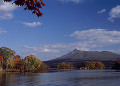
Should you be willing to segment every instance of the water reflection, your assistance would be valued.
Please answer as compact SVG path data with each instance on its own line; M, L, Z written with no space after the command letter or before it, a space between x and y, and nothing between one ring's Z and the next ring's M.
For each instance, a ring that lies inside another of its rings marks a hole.
M0 74L0 86L4 86L5 84L3 83L6 83L6 75L1 73Z
M118 72L111 70L75 70L73 71L66 71L58 72L42 73L34 73L12 74L4 74L0 73L0 86L112 86L116 85L114 86L119 86L120 82L119 83L120 77L120 72Z
M24 86L29 85L29 86L34 84L39 82L40 84L40 73L33 73L19 74L10 74L4 73L2 74L1 72L0 77L0 86L18 86L19 84L19 86L23 85ZM39 77L39 81L37 82L38 78L37 80L37 75Z

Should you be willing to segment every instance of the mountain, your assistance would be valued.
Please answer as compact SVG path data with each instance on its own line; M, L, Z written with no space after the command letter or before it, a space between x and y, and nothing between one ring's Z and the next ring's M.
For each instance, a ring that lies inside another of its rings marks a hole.
M99 51L101 52L97 51L83 51L75 49L73 51L67 54L52 60L46 61L45 62L46 64L54 66L55 65L56 65L61 62L70 62L74 64L79 64L84 61L100 61L106 64L107 65L109 65L114 64L112 63L120 59L120 55L109 51Z
M75 49L76 50L74 50L71 52L67 54L55 59L56 60L64 60L62 59L66 60L65 59L69 61L82 60L82 61L85 60L91 60L89 61L93 60L104 61L118 61L116 60L120 59L120 55L109 51L100 51L102 52L94 51L83 51Z

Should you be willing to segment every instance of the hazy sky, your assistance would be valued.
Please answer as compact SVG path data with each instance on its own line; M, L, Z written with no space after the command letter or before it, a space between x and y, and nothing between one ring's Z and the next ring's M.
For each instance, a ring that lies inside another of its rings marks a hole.
M118 0L44 0L46 6L44 6L41 10L44 15L43 16L39 18L35 15L30 12L32 11L25 11L23 7L18 7L9 3L4 3L4 2L0 0L0 47L5 46L10 48L14 50L20 55L24 57L30 54L34 54L38 58L41 60L47 60L55 58L63 55L75 49L88 51L89 50L97 50L99 51L104 50L108 50L120 54L120 1Z

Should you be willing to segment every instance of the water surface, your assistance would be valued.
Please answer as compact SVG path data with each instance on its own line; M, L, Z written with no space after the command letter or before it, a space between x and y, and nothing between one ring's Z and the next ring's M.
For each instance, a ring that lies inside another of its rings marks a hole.
M0 77L0 86L120 86L120 72L113 70L74 70L72 71L57 72L41 73L29 73L23 74L25 73L21 74L1 74Z

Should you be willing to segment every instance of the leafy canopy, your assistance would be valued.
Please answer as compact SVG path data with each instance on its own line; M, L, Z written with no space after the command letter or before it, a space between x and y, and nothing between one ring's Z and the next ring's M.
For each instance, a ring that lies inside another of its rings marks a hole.
M103 63L98 61L85 61L84 63L84 67L87 67L89 69L103 69L105 67Z
M26 69L31 69L31 70L39 68L43 63L33 55L30 55L24 58L24 59L26 67Z
M59 63L57 67L57 69L73 69L74 67L75 66L71 63L64 62L60 63Z
M10 48L5 47L1 47L0 50L1 62L3 69L6 69L7 61L7 60L15 55L15 51L10 49Z
M5 47L1 47L0 50L0 55L4 61L5 60L6 60L11 57L15 55L16 52L15 51L10 49L10 48Z
M4 2L12 2L19 6L23 6L21 7L25 6L25 8L23 9L27 10L31 10L34 15L35 13L38 17L43 15L43 13L41 13L40 8L43 8L41 7L46 5L44 4L43 0L4 0Z

